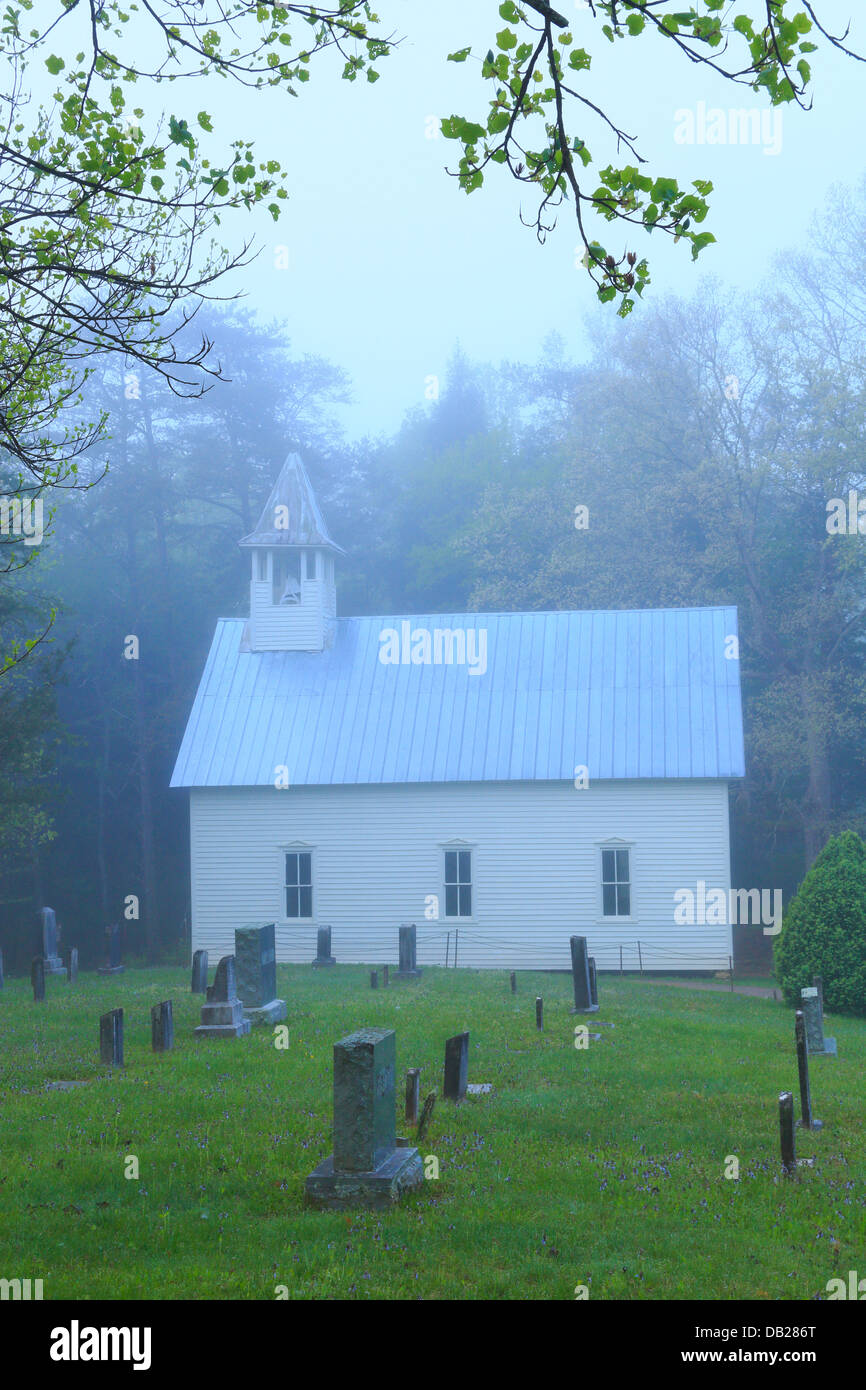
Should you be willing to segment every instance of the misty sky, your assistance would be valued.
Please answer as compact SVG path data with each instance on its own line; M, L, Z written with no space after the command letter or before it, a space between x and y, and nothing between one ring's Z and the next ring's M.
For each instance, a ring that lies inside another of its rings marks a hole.
M587 323L615 319L615 305L599 305L584 271L575 268L576 226L566 208L544 247L518 218L535 214L531 191L491 165L483 188L468 197L443 170L458 165L459 144L428 136L438 119L455 112L484 121L493 85L482 81L479 61L503 23L494 0L438 0L437 5L381 0L383 28L406 37L397 52L381 62L379 83L340 81L338 59L320 54L298 99L274 92L243 91L217 79L171 89L172 107L210 110L222 143L245 133L255 138L257 158L277 157L290 169L291 200L277 225L264 209L226 219L222 229L234 245L253 231L263 250L231 287L247 290L246 306L287 320L294 353L318 352L349 371L357 404L341 411L348 435L393 431L407 408L424 402L425 377L442 374L456 341L471 358L533 360L551 329L563 335L569 355L578 360L587 353ZM588 231L620 252L628 245L651 258L650 300L671 292L690 295L708 274L740 288L756 284L781 249L804 244L810 220L834 183L856 184L866 168L862 147L866 67L830 49L813 55L814 109L805 113L792 104L769 118L766 145L678 144L676 113L681 109L758 107L769 110L766 101L694 64L653 33L609 44L591 14L573 1L560 7L573 19L574 39L594 56L592 74L580 74L584 91L638 140L650 173L715 182L707 223L719 241L693 263L688 245L626 229L589 216ZM617 150L590 112L584 126L573 124L603 169ZM837 33L862 6L863 0L817 0L818 15ZM852 19L851 47L866 52L866 16ZM471 43L474 55L463 66L446 62L446 53ZM288 247L289 270L275 269L276 247Z

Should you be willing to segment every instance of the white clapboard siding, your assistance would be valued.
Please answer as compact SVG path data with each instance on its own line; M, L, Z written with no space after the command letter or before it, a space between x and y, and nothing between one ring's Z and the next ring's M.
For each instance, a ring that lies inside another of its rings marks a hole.
M619 969L621 947L625 970L727 969L732 950L730 926L675 925L675 891L704 883L728 892L730 886L727 782L715 780L601 781L579 790L564 782L455 783L277 788L191 789L192 949L207 948L213 961L234 950L234 928L246 923L275 921L278 961L311 962L315 955L317 925L331 925L333 954L340 962L396 962L399 924L417 924L419 966L452 962L456 943L458 967L569 969L569 935L584 934L600 970ZM631 847L633 919L613 924L601 916L600 843L614 838ZM453 840L473 849L473 917L470 922L444 918L443 848ZM313 920L300 925L285 918L284 851L309 847L313 856ZM427 895L439 895L439 920L425 918Z
M254 580L250 583L250 639L253 650L283 651L288 650L321 650L323 626L323 592L333 588L323 581L304 579L301 583L301 601L296 604L273 604L272 582ZM333 611L333 597L329 596L329 611Z

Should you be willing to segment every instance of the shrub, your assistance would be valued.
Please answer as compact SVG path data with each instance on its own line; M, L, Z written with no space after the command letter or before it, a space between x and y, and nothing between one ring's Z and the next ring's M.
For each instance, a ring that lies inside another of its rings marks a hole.
M831 839L814 861L783 917L782 931L775 944L775 972L788 1003L799 1004L801 988L811 985L813 974L822 976L825 1007L828 1011L866 1016L866 843L854 831L846 831Z

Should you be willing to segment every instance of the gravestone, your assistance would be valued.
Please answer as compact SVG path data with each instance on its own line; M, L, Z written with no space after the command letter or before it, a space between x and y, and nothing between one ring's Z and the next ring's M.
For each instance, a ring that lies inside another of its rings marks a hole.
M405 1089L405 1119L406 1123L416 1124L418 1119L418 1110L420 1094L420 1069L412 1068L407 1071Z
M335 959L331 953L331 926L326 926L317 929L317 957L312 963L316 968L336 965Z
M378 972L374 970L370 972L370 986L373 990L378 988Z
M208 960L208 951L204 949L195 950L193 955L191 977L191 993L206 994L207 988Z
M387 988L389 985L389 965L385 964L383 968L382 974L383 978L383 986Z
M244 1016L253 1025L268 1025L277 1023L288 1016L285 1001L276 997L275 924L271 923L262 926L250 925L235 930L235 954L238 995L242 1003Z
M68 980L70 984L76 983L78 977L79 965L79 956L78 949L73 947L70 951Z
M45 977L44 962L42 956L37 956L33 958L31 965L31 980L33 991L34 1002L45 1002Z
M399 956L398 969L395 973L395 978L419 978L422 972L417 967L417 961L416 952L417 948L415 924L402 924L399 928Z
M58 952L58 929L54 910L49 907L43 907L39 913L40 929L40 953L44 963L44 974L49 975L54 975L66 977L67 971Z
M536 1014L536 1024L537 1030L542 1031L543 1029L543 998L540 996L536 998L536 1004L535 1008Z
M581 936L572 936L570 940L574 998L574 1007L570 1010L570 1014L597 1012L599 1005L593 1001L586 938Z
M822 1122L813 1116L812 1111L808 1067L808 1051L806 1027L803 1011L797 1010L795 1017L795 1040L797 1053L801 1106L801 1125L803 1129L814 1130L822 1128Z
M818 987L814 986L801 989L801 1008L804 1017L807 1049L810 1056L837 1056L837 1047L835 1038L825 1037L823 1030L822 997Z
M417 1149L396 1139L396 1051L394 1030L367 1028L345 1037L333 1046L333 1152L307 1177L305 1187L308 1200L319 1208L344 1209L361 1206L379 1208L392 1206L403 1192L423 1184L423 1164Z
M813 976L812 981L812 986L816 988L818 995L820 1006L822 1020L824 1011L823 1004L823 980L822 976Z
M779 1095L779 1116L781 1157L784 1170L787 1175L792 1174L796 1169L793 1104L793 1096L791 1092L784 1092Z
M107 956L107 965L98 968L98 973L102 975L112 975L123 973L124 968L121 962L121 927L117 924L113 924L106 928Z
M248 1034L251 1028L250 1021L244 1017L243 1006L237 995L234 956L230 955L219 960L213 985L207 988L206 1002L201 1009L201 1021L194 1031L196 1037L238 1038Z
M124 1017L122 1008L116 1008L100 1016L99 1028L100 1058L103 1063L114 1066L123 1066L123 1049Z
M168 1000L151 1007L152 1051L157 1052L165 1052L173 1049L174 1039L172 1002Z
M510 982L511 990L512 994L516 993L516 974L512 971L510 974Z
M597 977L596 963L594 957L588 957L588 962L590 989L590 1000L592 1005L598 1007Z
M465 1097L468 1074L468 1057L469 1033L465 1032L446 1040L443 1091L443 1098L461 1102Z

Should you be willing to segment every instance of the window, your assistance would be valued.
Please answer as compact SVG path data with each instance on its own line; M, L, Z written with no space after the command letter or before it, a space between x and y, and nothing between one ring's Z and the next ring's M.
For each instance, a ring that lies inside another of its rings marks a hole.
M312 880L311 863L312 857L310 852L287 852L285 856L286 870L286 918L312 918Z
M445 917L472 917L471 850L445 850Z
M256 552L257 568L256 577L259 582L263 582L267 580L267 567L268 559L266 551L260 550Z
M289 552L273 552L273 575L272 600L275 605L300 602L301 595L300 582L300 559L297 551Z
M602 881L603 915L607 917L627 917L631 915L631 893L629 849L602 848Z

